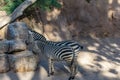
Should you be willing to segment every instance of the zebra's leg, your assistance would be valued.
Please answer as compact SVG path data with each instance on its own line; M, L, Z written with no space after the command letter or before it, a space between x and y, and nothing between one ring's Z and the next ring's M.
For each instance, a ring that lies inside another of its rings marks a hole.
M74 74L75 68L74 64L73 63L70 67L70 75L69 80L73 80L75 76Z
M55 74L54 73L54 64L53 59L49 58L48 63L49 68L48 72L48 76Z
M71 63L70 69L71 73L70 74L69 80L73 80L74 79L76 74L77 74L78 66L77 58L75 57L72 64Z
M50 77L51 73L51 58L48 58L48 77Z
M51 63L51 75L54 75L54 62L52 58Z
M77 74L78 70L78 64L77 57L75 57L74 62L74 66L75 70L74 68L75 72L74 70L74 76Z

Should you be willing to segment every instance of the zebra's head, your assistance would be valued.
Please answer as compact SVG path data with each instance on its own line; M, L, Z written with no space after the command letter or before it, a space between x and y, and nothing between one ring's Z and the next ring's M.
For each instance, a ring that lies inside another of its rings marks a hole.
M84 49L84 47L80 44L76 43L78 44L74 44L73 48L76 54L77 53L78 53Z

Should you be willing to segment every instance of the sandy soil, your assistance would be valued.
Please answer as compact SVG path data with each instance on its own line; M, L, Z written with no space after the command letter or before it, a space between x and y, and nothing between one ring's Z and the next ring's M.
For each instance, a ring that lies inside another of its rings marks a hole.
M75 80L120 80L120 38L114 38L97 39L89 38L85 38L80 40L81 44L85 46L84 50L80 52L79 57L78 55L79 70L76 76ZM55 64L55 72L54 76L48 77L47 74L47 70L48 70L47 66L47 61L42 57L40 61L39 69L37 71L33 72L19 72L17 73L11 72L0 74L0 80L67 80L69 76L69 70L66 65L62 65L63 63L64 62L56 63Z

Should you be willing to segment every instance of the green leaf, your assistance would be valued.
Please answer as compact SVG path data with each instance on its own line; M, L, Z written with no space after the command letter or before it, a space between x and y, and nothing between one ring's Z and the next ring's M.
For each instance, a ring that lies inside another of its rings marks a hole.
M50 11L51 7L61 8L61 4L56 0L38 0L30 7L29 8L29 9L35 7L40 7L41 9ZM25 1L26 0L4 0L5 4L5 6L1 8L4 10L9 14L10 14L14 11L16 7L20 5L21 3Z

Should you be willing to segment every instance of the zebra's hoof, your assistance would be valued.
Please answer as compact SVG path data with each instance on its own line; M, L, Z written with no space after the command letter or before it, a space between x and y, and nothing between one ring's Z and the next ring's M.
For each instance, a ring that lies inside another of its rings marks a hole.
M54 75L54 72L52 72L48 74L48 78L49 77L52 75Z
M48 77L50 77L50 74L48 74Z
M54 72L49 73L52 75L54 75Z
M73 80L74 78L74 76L71 76L71 78L70 76L68 80Z
M48 77L52 76L51 75L51 73L48 73Z

